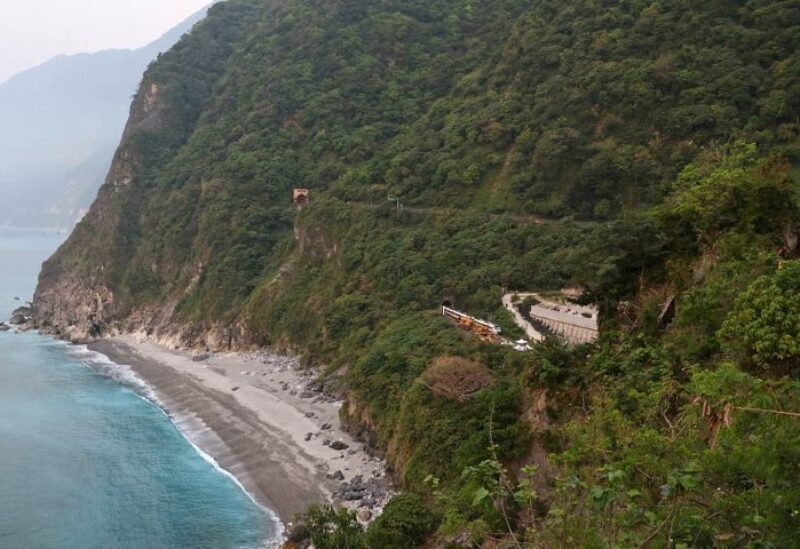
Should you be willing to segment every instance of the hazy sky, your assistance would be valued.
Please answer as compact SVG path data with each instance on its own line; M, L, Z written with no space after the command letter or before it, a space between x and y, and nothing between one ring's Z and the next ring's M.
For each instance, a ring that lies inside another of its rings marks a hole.
M211 0L0 0L0 82L27 68L37 65L56 55L95 51L114 48L133 48L142 46L150 42L172 27L211 2Z

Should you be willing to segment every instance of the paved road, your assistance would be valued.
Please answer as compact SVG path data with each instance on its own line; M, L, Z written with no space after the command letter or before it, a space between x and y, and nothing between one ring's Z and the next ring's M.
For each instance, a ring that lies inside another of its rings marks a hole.
M417 214L440 215L450 213L462 213L466 211L473 214L485 215L492 219L510 219L519 222L540 225L547 225L562 224L566 222L560 219L551 219L533 214L495 213L484 212L476 209L464 209L441 207L423 207L407 206L403 205L401 211ZM361 208L377 209L383 206L383 202L373 204L361 202L352 202L350 201L345 204ZM570 222L577 226L586 227L592 227L597 225L597 222L589 221L579 221L571 220Z
M515 322L525 333L530 340L534 342L539 342L544 340L545 336L535 329L522 315L514 304L513 299L514 296L518 296L524 299L529 296L533 296L536 294L516 293L508 293L501 298L504 306L513 316Z

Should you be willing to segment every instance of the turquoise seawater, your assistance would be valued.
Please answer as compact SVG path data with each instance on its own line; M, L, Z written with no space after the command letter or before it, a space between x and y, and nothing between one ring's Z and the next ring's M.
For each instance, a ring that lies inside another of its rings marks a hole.
M202 456L156 405L147 398L147 388L123 367L113 365L100 355L32 333L0 333L0 549L229 548L266 547L277 531L273 516L254 503L235 481ZM0 230L0 318L5 319L20 303L13 298L31 299L40 263L59 245L61 237L37 232Z

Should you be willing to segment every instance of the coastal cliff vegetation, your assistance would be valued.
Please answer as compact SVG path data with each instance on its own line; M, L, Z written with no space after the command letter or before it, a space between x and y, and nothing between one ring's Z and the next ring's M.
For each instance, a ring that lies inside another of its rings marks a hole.
M217 350L272 346L300 352L347 395L342 422L388 460L401 493L365 533L351 515L322 507L308 513L315 547L603 547L792 547L800 530L800 291L798 164L800 160L800 5L793 1L434 0L414 1L229 0L213 6L206 20L147 70L108 179L86 218L43 269L33 308L39 328L74 340L136 330L189 347ZM601 337L593 344L570 347L551 339L527 353L481 342L442 318L437 309L444 299L520 335L501 303L503 293L561 289L580 286L601 311ZM300 212L291 205L293 187L310 188L310 204Z

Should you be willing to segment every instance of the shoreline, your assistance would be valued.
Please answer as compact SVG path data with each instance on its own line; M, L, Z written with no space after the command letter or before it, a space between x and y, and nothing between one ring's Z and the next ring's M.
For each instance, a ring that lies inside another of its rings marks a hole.
M360 512L362 518L379 511L391 495L391 487L382 462L368 454L364 446L341 429L338 413L342 403L323 395L310 372L300 372L297 359L265 350L254 353L220 353L199 360L188 353L169 349L161 345L128 335L94 341L88 345L88 349L106 356L115 364L127 366L148 385L158 399L158 403L189 442L235 480L255 502L273 512L288 532L291 528L296 515L314 503L336 502L353 509L367 509L369 513Z
M264 511L267 518L274 523L276 539L271 541L267 541L265 547L270 547L279 545L286 536L286 527L274 510L266 506L261 502L240 482L238 478L220 465L216 460L197 445L192 439L190 434L185 432L179 427L174 418L164 409L160 403L155 402L146 396L139 395L140 398L157 407L172 424L181 436L192 446L195 451L201 458L212 466L216 471L230 479L250 500Z

